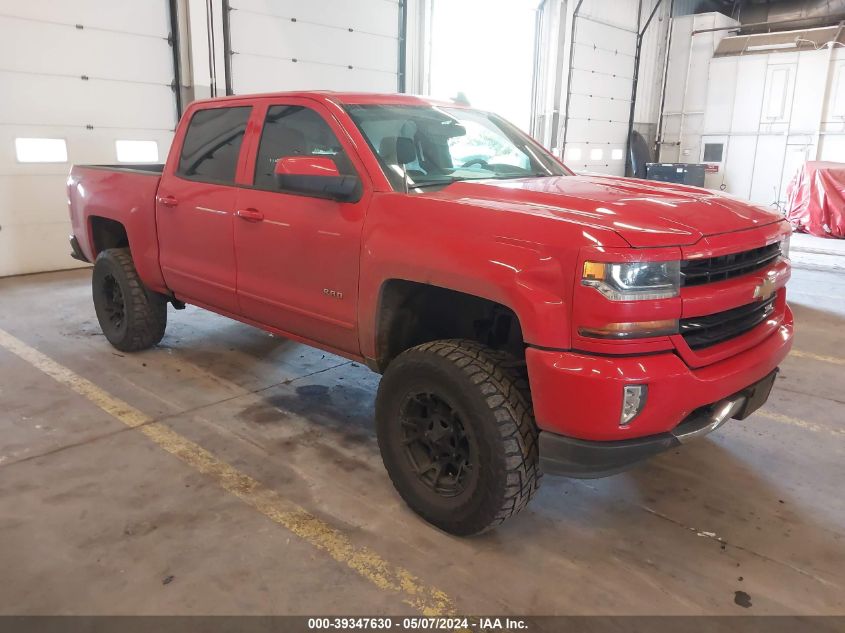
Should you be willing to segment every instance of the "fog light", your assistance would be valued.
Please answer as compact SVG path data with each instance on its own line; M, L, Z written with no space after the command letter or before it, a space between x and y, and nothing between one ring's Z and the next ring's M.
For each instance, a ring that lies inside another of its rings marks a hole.
M620 420L620 426L627 426L641 411L644 408L648 389L646 385L626 385L623 390L623 402Z

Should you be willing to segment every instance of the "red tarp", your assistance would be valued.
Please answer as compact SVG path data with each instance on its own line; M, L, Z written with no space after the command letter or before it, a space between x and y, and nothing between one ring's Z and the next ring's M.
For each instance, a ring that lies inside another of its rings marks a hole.
M798 171L788 187L787 194L786 216L796 231L804 232L823 237L845 237L845 163L809 161Z

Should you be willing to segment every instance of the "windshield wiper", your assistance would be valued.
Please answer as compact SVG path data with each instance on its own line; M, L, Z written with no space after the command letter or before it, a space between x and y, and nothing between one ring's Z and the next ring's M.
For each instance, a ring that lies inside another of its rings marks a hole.
M466 178L456 177L444 180L428 181L408 185L410 189L421 188L427 188L437 186L446 186L457 182L461 182L485 180L503 180L523 178L546 177L552 177L552 174L542 173L530 173L526 174L500 174L475 178Z
M457 182L503 179L514 177L525 177L523 176L509 176L503 177L500 175L492 175L490 176L486 176L473 178L463 177L455 177L445 180L427 181L414 185L408 185L412 188L423 188L441 185L448 185Z
M462 181L468 179L458 178L450 178L452 179L425 181L411 184L409 183L408 187L412 189L419 188L424 188L443 185L443 186L451 184L455 182Z

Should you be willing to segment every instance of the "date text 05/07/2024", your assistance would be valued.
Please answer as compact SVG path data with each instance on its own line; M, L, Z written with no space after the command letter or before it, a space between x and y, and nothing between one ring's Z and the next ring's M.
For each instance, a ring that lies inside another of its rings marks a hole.
M442 631L471 630L479 629L484 630L525 630L529 627L525 619L504 617L440 617L413 616L409 617L397 618L390 617L308 618L308 630L389 630L393 629L401 631L423 630Z

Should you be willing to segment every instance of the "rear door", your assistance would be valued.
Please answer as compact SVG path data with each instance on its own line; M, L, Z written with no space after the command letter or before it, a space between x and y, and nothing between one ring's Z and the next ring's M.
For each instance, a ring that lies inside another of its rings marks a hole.
M326 110L309 100L291 98L266 100L255 112L254 121L262 130L247 166L251 187L239 189L237 209L249 212L234 220L235 252L238 268L238 296L242 314L248 318L309 340L319 341L337 350L359 353L356 320L361 234L365 212L372 187L342 128ZM332 158L341 175L356 175L362 180L363 194L358 203L343 202L278 190L273 168L280 157L309 155Z
M243 142L252 107L225 105L194 110L184 136L175 140L180 152L169 161L156 198L156 210L162 274L168 286L179 297L194 303L232 313L238 313L236 291L236 269L233 239L233 215L238 192L236 185L238 170L242 166Z

